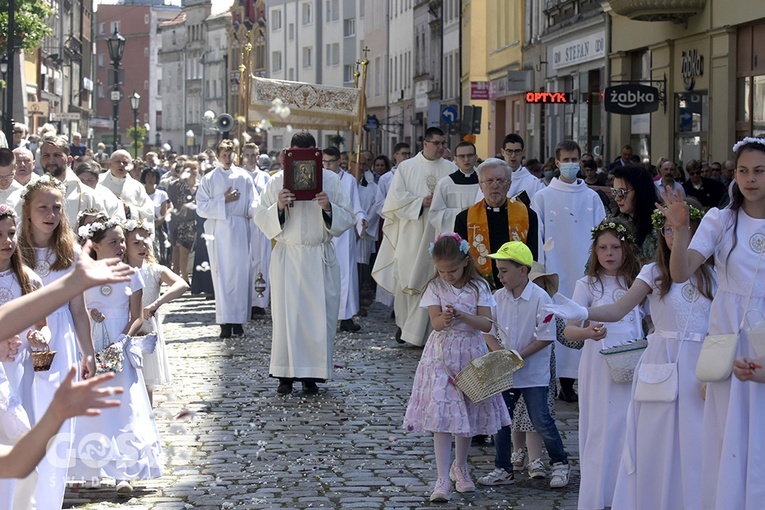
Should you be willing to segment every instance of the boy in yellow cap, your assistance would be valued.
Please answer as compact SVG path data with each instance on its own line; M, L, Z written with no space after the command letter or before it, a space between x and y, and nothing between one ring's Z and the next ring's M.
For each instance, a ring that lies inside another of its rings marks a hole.
M499 280L503 287L494 294L497 304L493 314L498 327L503 329L510 343L504 347L514 349L520 353L524 360L524 367L514 373L513 389L503 392L503 396L512 417L516 401L523 395L531 421L535 429L542 437L552 465L551 488L565 487L569 481L569 471L568 458L554 420L550 414L548 404L551 346L556 336L555 321L542 316L542 307L553 302L546 291L529 280L529 272L534 262L530 249L523 242L513 241L504 244L497 252L488 256L496 261ZM478 480L482 485L500 485L514 483L511 427L502 427L495 437L495 470ZM543 468L542 459L531 460Z

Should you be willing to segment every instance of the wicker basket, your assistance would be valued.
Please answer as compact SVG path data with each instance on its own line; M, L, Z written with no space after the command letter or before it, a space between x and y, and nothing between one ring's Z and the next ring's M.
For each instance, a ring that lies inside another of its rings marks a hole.
M524 366L524 362L519 353L511 349L504 349L487 353L472 360L455 376L450 373L444 358L442 344L442 361L447 372L458 388L471 400L476 403L509 389L513 387L513 373ZM497 333L496 337L499 344L503 345L499 332L505 332L494 322Z
M33 362L33 367L35 372L42 371L48 371L57 352L58 351L51 351L47 345L39 350L35 350L31 351Z
M624 383L633 381L634 372L637 364L648 344L647 340L637 340L627 344L601 350L600 353L603 357L608 365L612 379L616 383Z

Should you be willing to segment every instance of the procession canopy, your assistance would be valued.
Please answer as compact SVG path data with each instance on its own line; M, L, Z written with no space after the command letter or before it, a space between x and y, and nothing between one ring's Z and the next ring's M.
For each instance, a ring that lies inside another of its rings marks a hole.
M323 129L346 130L359 121L359 111L361 100L361 91L356 88L339 87L263 78L252 76L249 110L249 120L269 118L273 126L280 127L290 125L296 129ZM280 99L290 110L289 116L284 119L268 113L275 99Z

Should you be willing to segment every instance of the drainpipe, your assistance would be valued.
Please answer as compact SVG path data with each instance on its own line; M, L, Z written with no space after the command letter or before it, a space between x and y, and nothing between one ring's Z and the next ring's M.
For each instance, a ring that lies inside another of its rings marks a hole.
M612 36L611 38L612 22L610 14L610 6L604 9L603 14L605 18L605 49L604 78L607 87L610 83L611 62L610 57ZM605 125L603 128L603 141L601 149L601 158L606 165L606 155L609 148L611 120L610 115L606 113L604 116L605 121ZM600 107L603 108L603 104L602 101Z

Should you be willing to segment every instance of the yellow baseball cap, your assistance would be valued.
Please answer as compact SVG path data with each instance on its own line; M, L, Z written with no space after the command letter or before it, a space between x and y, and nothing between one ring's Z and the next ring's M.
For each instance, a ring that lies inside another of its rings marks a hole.
M496 253L488 255L489 258L500 260L510 260L530 268L532 267L534 262L532 253L528 247L523 243L519 241L511 241L502 245Z

